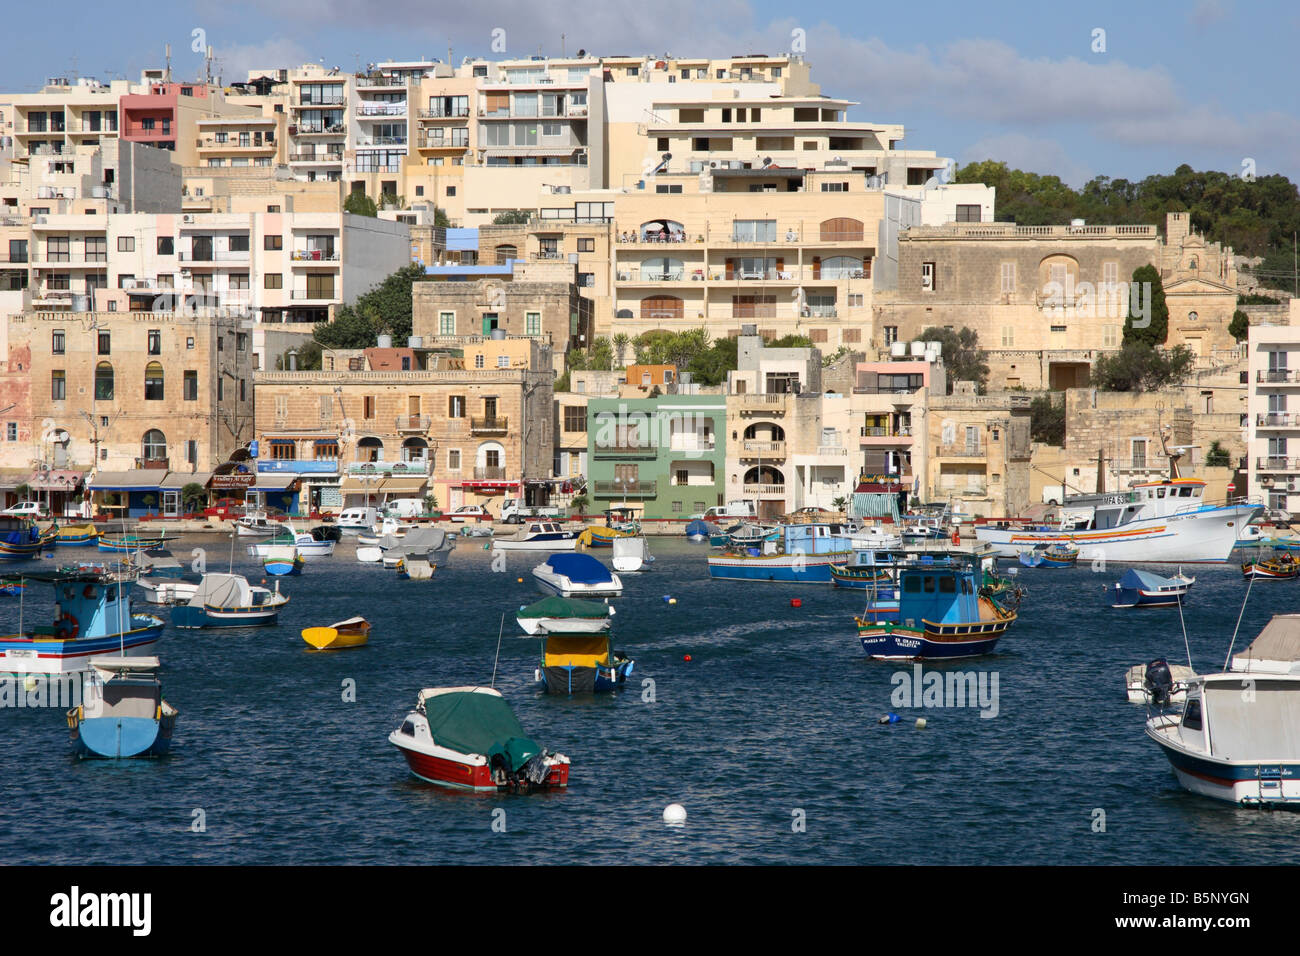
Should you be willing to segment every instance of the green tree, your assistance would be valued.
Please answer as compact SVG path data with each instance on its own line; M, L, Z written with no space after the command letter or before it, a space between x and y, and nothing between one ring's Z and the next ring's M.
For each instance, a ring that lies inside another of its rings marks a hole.
M289 357L289 351L297 351L297 369L305 371L312 370L320 370L322 366L322 346L313 339L291 349L287 349L280 355L276 357L276 370L288 370L290 366Z
M1191 372L1194 356L1185 346L1178 346L1171 350L1158 349L1144 341L1131 341L1115 352L1101 355L1094 363L1091 376L1093 385L1103 390L1125 392L1154 391L1167 386L1183 382Z
M585 494L579 494L571 500L571 507L580 514L585 514L587 508L589 504L589 500Z
M1230 457L1228 451L1222 448L1219 441L1215 440L1212 443L1205 457L1204 464L1208 467L1226 467L1230 466Z
M207 493L203 485L196 482L191 482L184 485L181 490L181 498L184 510L188 513L200 511L207 500Z
M436 208L434 214L434 226L437 228L451 228L450 220L445 211L441 208Z
M504 211L496 215L493 220L493 224L501 225L516 224L527 224L532 217L532 213L526 210L518 209Z
M613 346L608 338L602 336L594 338L586 358L586 368L595 370L610 371L614 365L614 357Z
M736 337L716 339L709 349L692 357L686 369L691 375L692 381L702 385L712 386L721 385L727 381L727 373L738 368L738 343Z
M374 201L361 192L350 192L343 202L343 211L350 214L369 217L373 218L377 216L378 209Z
M1245 341L1248 335L1249 327L1250 323L1246 312L1240 309L1235 310L1231 321L1228 327L1228 332L1239 342Z
M618 332L612 338L612 342L616 363L618 367L625 367L625 359L629 345L631 344L631 339L625 332Z
M379 333L391 334L397 342L404 344L412 331L412 291L414 283L426 276L423 267L412 262L392 273L379 284L360 296L350 305L343 305L337 308L334 320L317 328L315 336L317 342L326 348L366 348L374 346Z
M770 348L813 348L813 343L810 337L795 334L790 334L783 337L765 343L765 347Z
M1031 441L1056 446L1064 446L1066 426L1064 395L1058 403L1051 394L1034 398L1030 405L1031 425Z
M954 381L975 381L978 391L982 393L985 389L989 373L987 354L979 345L977 332L965 326L956 331L948 328L931 326L923 331L919 337L923 341L937 341L941 343L941 353L948 379L948 394L952 393Z
M1143 265L1134 270L1125 320L1123 343L1140 342L1153 346L1165 344L1168 331L1168 309L1159 270L1153 265ZM1133 307L1135 297L1138 301L1139 308L1136 314Z

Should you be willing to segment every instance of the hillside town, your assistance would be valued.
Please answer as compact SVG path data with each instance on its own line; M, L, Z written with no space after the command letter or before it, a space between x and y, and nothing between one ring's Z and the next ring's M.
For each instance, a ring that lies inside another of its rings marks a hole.
M291 515L336 515L346 508L414 498L427 516L478 506L484 515L626 513L642 520L684 521L742 501L762 520L808 512L894 519L910 508L935 505L969 522L1045 514L1072 495L1113 492L1171 473L1205 480L1208 500L1248 497L1284 516L1300 492L1300 459L1287 454L1288 437L1300 440L1300 407L1288 411L1288 391L1300 386L1300 299L1244 303L1238 255L1195 231L1187 211L1170 211L1162 224L1087 221L1027 226L1000 219L995 187L956 180L942 151L907 146L902 125L849 119L854 104L825 91L798 54L694 58L571 56L374 63L362 70L272 64L235 81L178 79L167 66L127 80L50 77L38 92L0 94L0 496L6 509L36 501L43 517L182 518L228 498ZM1131 338L1178 360L1177 374L1117 390L1098 369L1125 353ZM365 324L361 336L329 336L347 321Z

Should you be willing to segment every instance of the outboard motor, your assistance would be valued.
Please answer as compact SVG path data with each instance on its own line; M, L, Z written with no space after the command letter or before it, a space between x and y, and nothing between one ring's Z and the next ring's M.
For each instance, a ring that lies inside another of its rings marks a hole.
M1153 661L1147 665L1144 681L1144 686L1152 701L1156 706L1163 707L1169 702L1172 693L1174 681L1170 668L1166 659L1161 658Z

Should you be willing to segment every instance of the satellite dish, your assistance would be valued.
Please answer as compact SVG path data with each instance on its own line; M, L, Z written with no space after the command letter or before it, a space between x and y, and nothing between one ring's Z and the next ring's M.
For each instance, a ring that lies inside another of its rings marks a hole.
M580 58L585 57L586 53L585 49L579 49L577 53L577 57Z

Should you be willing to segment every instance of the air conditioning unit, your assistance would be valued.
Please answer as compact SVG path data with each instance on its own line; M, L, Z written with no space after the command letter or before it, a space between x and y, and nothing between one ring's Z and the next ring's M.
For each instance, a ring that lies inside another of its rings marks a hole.
M182 218L183 223L194 223L194 216L191 214L185 214Z

